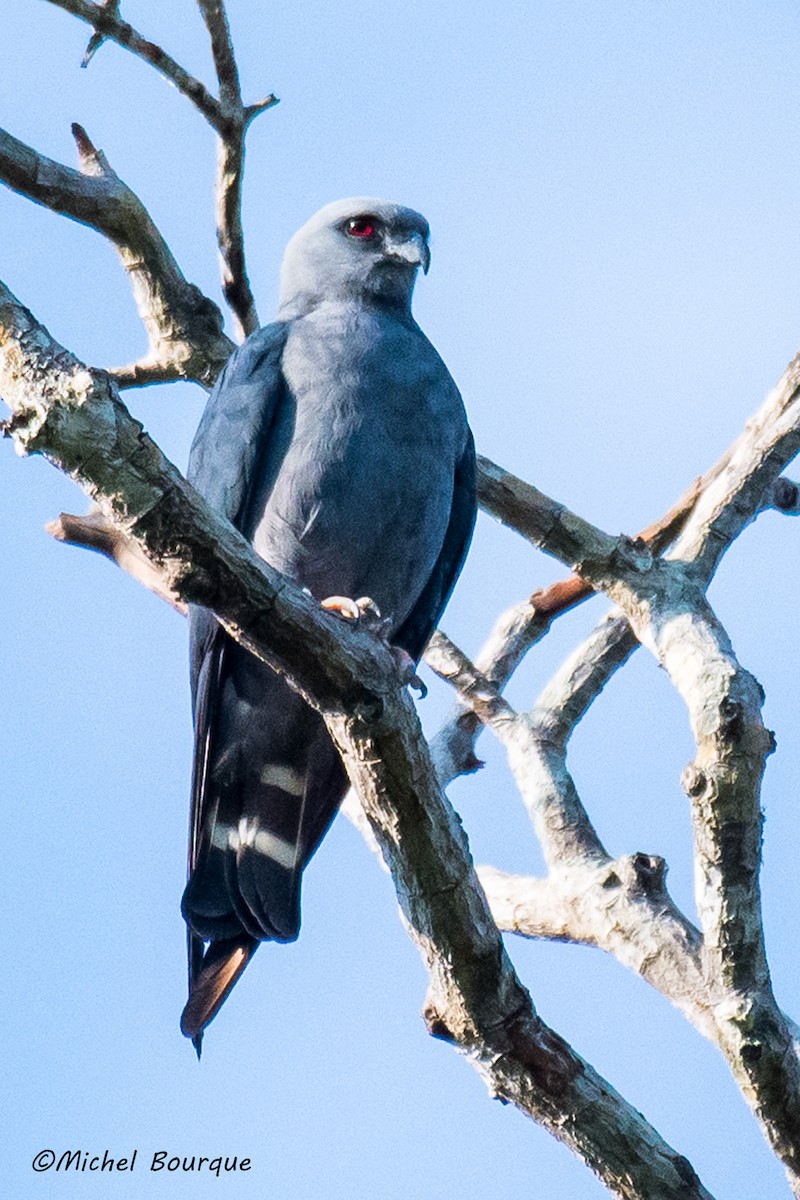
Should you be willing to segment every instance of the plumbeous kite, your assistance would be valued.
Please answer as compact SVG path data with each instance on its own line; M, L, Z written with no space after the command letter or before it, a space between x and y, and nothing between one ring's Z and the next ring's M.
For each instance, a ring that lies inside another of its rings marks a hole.
M283 260L278 321L254 333L230 358L211 395L192 447L188 477L207 501L249 539L260 556L329 607L357 616L351 597L370 597L385 617L389 640L417 663L449 597L469 545L476 512L474 446L460 395L444 363L411 316L411 298L418 267L429 268L428 222L415 211L382 200L355 198L324 207L290 241ZM199 1051L203 1029L217 1012L262 940L292 941L300 930L300 876L332 821L348 786L346 774L323 721L279 675L232 640L207 610L195 608L190 613L192 696L196 731L188 880L182 904L189 940L189 995L180 1026Z

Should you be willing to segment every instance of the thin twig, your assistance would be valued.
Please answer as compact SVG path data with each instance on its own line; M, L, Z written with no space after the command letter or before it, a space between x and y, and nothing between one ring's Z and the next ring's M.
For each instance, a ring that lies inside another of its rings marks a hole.
M97 51L106 39L105 35L100 33L94 32L90 39L80 65L84 69L88 67L92 59ZM105 10L116 18L120 18L120 6L121 0L100 0Z
M128 23L121 19L115 6L94 3L89 0L49 0L50 3L68 12L92 26L97 36L114 42L149 64L189 99L215 129L220 129L224 119L219 103L208 91L202 82L188 72L157 44L148 40Z
M258 328L259 320L246 268L243 229L241 215L245 152L245 136L250 120L259 112L265 111L278 102L274 95L248 109L243 105L240 82L230 30L223 0L198 0L198 5L209 33L215 68L219 84L219 102L226 121L218 127L216 198L216 224L223 294L238 324L241 335L246 336Z
M259 320L247 273L241 213L246 131L253 118L278 104L277 98L272 94L247 107L243 104L237 66L223 0L198 0L198 5L209 33L220 92L218 99L158 45L146 39L119 16L118 3L100 4L85 0L49 0L55 5L92 25L95 30L82 65L86 64L104 40L114 41L152 66L188 97L217 133L216 225L223 293L237 323L239 333L244 337L259 327ZM152 355L136 369L136 365L118 370L119 381L129 386L164 378L157 355Z
M240 109L242 105L242 97L239 76L229 24L223 0L196 0L210 37L213 60L219 85L219 102L223 108Z
M797 492L792 505L790 496L782 499L775 491L780 475L800 450L800 353L787 366L782 376L729 451L726 469L706 489L670 556L694 562L705 578L711 578L720 560L731 543L764 507L775 507L789 515L796 512Z
M531 715L517 713L459 649L440 632L433 637L427 663L457 690L459 697L494 734L506 749L509 765L537 833L548 866L553 873L578 864L595 867L611 860L596 832L565 766L557 734L535 710Z
M259 328L259 319L246 268L243 227L241 218L243 177L245 157L244 128L236 133L219 138L217 150L216 216L217 240L220 262L220 272L223 295L237 323L240 340Z

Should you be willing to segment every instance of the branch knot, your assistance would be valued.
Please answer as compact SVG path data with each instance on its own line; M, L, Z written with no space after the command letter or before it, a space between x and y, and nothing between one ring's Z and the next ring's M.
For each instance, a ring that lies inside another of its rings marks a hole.
M681 785L685 793L692 798L696 798L701 795L708 785L707 774L693 763L689 763L683 771L681 778Z

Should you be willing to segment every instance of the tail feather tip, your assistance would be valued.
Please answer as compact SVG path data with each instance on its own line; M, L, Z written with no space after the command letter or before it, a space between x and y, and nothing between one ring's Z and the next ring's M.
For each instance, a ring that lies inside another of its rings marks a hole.
M181 1016L180 1024L181 1032L192 1041L199 1060L201 1053L203 1031L216 1015L250 960L259 942L251 938L241 938L228 941L212 942L205 954L196 977L191 983L190 994Z

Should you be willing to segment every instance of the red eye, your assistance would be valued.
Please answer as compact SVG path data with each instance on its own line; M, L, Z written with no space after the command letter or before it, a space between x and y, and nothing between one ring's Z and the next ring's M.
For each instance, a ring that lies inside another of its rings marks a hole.
M365 239L372 237L375 231L374 219L367 217L361 217L349 220L346 225L346 231L350 236L358 238Z

